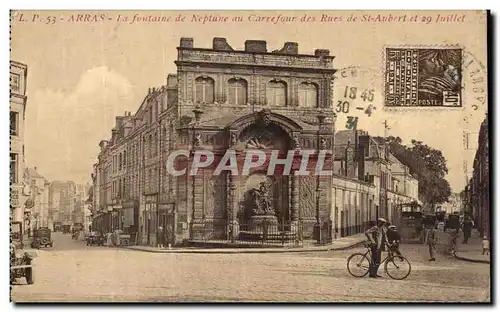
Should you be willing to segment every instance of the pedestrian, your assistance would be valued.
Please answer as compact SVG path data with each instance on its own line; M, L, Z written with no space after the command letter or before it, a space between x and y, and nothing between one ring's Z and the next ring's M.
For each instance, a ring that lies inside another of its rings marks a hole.
M163 227L160 225L159 224L157 231L157 247L159 248L163 248L165 243L164 242L164 235Z
M429 261L435 261L435 254L437 239L436 230L437 224L436 226L428 228L426 238L426 243L428 247L429 253Z
M464 238L463 239L463 244L467 244L468 242L468 240L471 236L472 229L473 227L473 223L470 217L468 216L466 216L463 221L462 226Z
M451 231L449 238L450 242L449 244L451 248L450 254L455 255L456 250L457 240L459 236L459 229L458 229Z
M166 228L165 234L166 242L168 249L171 249L173 243L174 237L174 233L173 228L171 224L168 224Z
M391 225L388 227L387 234L387 239L390 245L391 251L395 254L401 259L402 259L402 255L399 249L399 245L401 240L401 236L399 232L397 230L395 225Z
M370 268L369 277L373 278L382 277L378 273L378 269L380 265L382 251L384 250L387 243L387 236L386 231L387 221L383 218L379 218L376 225L369 229L365 232L365 236L370 240L371 244L370 248L372 257L372 260L370 264Z
M482 242L482 246L483 250L482 254L485 255L485 254L489 255L490 251L489 252L490 248L490 244L488 239L487 236L484 236Z

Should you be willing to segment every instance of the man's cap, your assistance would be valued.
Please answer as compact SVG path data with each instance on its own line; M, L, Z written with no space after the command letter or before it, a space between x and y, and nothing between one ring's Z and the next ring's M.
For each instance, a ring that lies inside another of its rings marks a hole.
M379 218L378 221L379 222L387 223L387 220L383 218Z
M396 226L395 225L391 225L387 228L396 228Z

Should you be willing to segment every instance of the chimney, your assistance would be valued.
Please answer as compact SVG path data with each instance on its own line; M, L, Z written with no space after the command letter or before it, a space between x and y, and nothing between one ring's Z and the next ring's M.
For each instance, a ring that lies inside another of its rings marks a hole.
M245 50L246 52L259 53L267 53L267 42L263 40L249 40L245 41Z
M364 181L366 180L365 173L365 151L368 151L369 147L369 136L364 134L361 132L362 135L359 135L358 140L358 150L357 154L358 166L358 179Z
M194 42L193 38L189 38L183 37L180 40L180 47L183 48L193 48L194 46Z
M117 116L116 119L116 128L118 129L122 127L122 125L123 117L119 116Z
M212 48L213 50L226 51L233 51L232 47L228 44L226 38L218 37L214 37L213 40L213 44Z
M326 49L317 49L314 51L314 55L316 56L323 57L328 56L330 55L330 51Z
M287 54L291 54L295 55L298 54L298 43L294 42L286 42L284 45L284 46L280 52L281 53Z
M175 88L177 86L178 82L177 78L177 74L168 74L167 79L167 89L170 88L174 87Z

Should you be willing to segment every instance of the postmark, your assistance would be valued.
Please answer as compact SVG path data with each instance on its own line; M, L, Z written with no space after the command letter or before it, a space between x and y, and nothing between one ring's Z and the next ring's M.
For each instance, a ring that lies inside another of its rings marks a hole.
M337 116L336 128L339 130L352 130L358 128L359 123L363 120L375 116L380 109L380 104L382 99L378 83L379 79L379 75L377 70L372 68L356 66L350 66L338 70L335 77L333 89L333 109Z
M443 107L458 108L462 107L462 79L463 49L456 47L386 47L384 53L384 65L385 69L384 82L384 106L389 107Z

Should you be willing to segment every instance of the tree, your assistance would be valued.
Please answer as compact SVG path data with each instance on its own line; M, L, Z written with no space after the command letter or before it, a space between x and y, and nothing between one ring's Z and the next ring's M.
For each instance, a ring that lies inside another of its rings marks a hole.
M448 181L444 178L448 172L446 161L441 151L433 148L425 144L421 141L411 140L411 145L407 146L403 145L401 138L389 136L385 139L380 137L375 138L379 141L385 141L388 146L390 151L400 162L409 167L410 173L416 176L419 183L419 195L427 202L433 206L447 201L452 192Z

